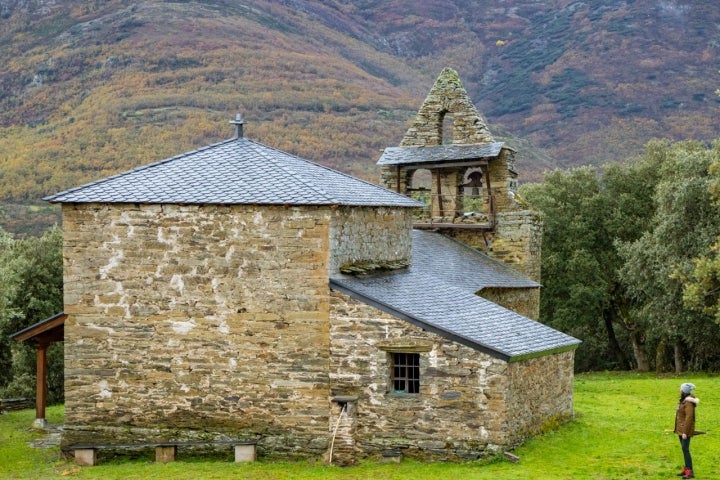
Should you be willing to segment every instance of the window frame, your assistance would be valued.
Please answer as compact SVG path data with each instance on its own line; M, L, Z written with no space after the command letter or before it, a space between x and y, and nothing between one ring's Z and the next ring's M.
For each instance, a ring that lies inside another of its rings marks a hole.
M388 352L390 359L390 391L396 395L416 395L420 394L421 381L420 370L420 353L416 352L408 352L392 351Z

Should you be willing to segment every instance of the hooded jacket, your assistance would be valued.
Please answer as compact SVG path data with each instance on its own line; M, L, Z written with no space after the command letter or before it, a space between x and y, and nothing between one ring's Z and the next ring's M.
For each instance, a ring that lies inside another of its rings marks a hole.
M674 434L682 435L684 434L688 437L693 437L695 430L695 409L700 400L690 394L689 396L679 402L676 411Z

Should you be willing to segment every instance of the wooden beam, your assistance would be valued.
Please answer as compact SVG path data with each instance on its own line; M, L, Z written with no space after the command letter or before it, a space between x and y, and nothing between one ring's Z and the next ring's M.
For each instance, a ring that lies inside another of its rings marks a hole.
M413 223L413 228L425 230L444 229L478 230L492 231L493 227L490 223L475 224L451 223Z
M470 168L488 166L488 160L483 159L481 160L460 160L452 162L428 162L424 163L420 162L412 163L398 164L398 168L402 167L404 170L431 169L439 168L440 169L456 167L466 167Z
M484 169L485 175L485 180L488 197L488 205L490 217L490 225L494 228L495 224L496 214L496 210L495 201L490 180L490 173L489 168Z
M47 353L48 343L38 343L36 347L37 356L36 379L36 420L45 420L47 397Z
M440 217L444 216L443 202L441 190L441 177L440 172L434 172L436 177L436 186L437 194L436 196L438 204L438 212ZM433 213L431 210L431 216Z
M62 328L67 317L67 314L61 313L40 322L10 336L14 339L20 342L32 339L46 333L55 334L50 332L59 328ZM62 337L60 335L60 339L54 341L62 341Z

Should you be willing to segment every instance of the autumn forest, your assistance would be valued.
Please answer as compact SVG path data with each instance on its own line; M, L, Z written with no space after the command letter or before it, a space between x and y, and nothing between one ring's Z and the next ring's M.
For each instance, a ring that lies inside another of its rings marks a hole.
M380 2L374 1L294 2L259 0L242 4L221 0L194 2L68 1L64 2L0 0L0 181L0 224L16 232L40 231L58 219L41 199L45 195L232 136L227 121L242 112L248 137L372 181L377 181L376 161L383 147L397 145L426 91L444 66L455 68L495 134L518 149L521 181L538 180L555 166L595 165L640 155L646 142L653 138L712 140L716 133L718 44L718 10L705 2L695 2L692 7L674 2L604 2L603 7L568 1L506 2L500 8L477 9L471 1Z

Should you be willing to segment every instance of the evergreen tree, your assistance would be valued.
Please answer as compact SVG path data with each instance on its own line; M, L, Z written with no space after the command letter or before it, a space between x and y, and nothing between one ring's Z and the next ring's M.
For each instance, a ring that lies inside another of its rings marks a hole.
M541 299L541 320L584 341L577 353L577 369L632 368L647 370L654 364L659 371L673 362L678 372L688 365L696 370L720 365L720 357L715 346L720 339L720 326L707 320L712 313L720 320L720 263L718 233L720 229L720 145L710 148L699 142L678 142L654 141L649 143L643 156L624 165L606 165L601 174L590 168L551 172L542 184L523 186L522 194L545 218L542 264L544 286Z
M521 193L534 207L544 213L544 226L542 264L543 290L541 296L541 320L556 328L571 334L583 340L576 357L576 369L581 370L638 368L645 371L648 366L641 343L643 337L642 326L632 320L625 290L619 279L617 271L621 264L615 244L618 240L630 240L637 238L652 211L649 206L652 189L645 184L642 171L610 164L602 176L592 168L586 167L565 171L557 170L547 175L542 184L525 185Z
M0 237L0 276L3 280L0 285L0 368L0 396L34 396L36 369L36 350L30 345L9 340L10 335L62 311L63 306L62 287L62 232L54 227L41 237L15 240L3 231ZM48 348L48 403L63 401L63 356L61 343Z
M720 327L712 322L707 314L688 308L683 301L683 284L694 268L693 259L708 252L720 229L720 212L709 194L711 180L708 174L711 163L718 158L720 151L708 148L700 142L681 142L674 144L656 141L649 144L643 162L658 173L658 180L653 197L653 214L647 230L635 241L618 242L618 250L623 261L620 276L634 302L635 316L645 322L648 341L655 345L657 371L665 367L668 349L672 349L675 372L683 371L687 366L698 370L717 366L720 361L716 346L720 338Z
M687 306L713 316L716 322L720 324L720 234L715 243L709 246L707 252L694 260L694 268L684 287L684 299ZM720 157L720 141L716 141L713 147L715 158L709 168L710 178L709 192L715 201L716 208L720 209Z
M14 297L18 282L15 272L16 259L14 253L15 242L11 235L0 228L0 389L8 384L12 379L12 342L9 337L12 332L12 325L16 324L19 313L11 308L11 303Z

